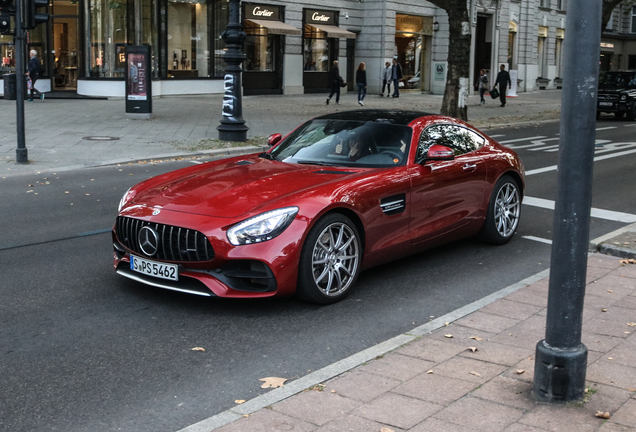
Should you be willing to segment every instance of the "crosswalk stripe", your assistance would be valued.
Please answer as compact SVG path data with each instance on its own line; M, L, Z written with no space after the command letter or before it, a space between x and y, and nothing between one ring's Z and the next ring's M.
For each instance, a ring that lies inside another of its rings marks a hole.
M632 214L607 210L592 208L591 213L592 217L611 221L627 223L636 223L636 215ZM546 209L555 210L555 202L556 201L526 196L523 200L523 204Z
M552 240L542 238L533 236L522 236L522 238L539 242L547 244L552 244Z
M536 137L531 137L515 139L509 140L499 141L500 144L505 144L509 143L525 141L536 140L544 138L546 138L546 136L534 136Z

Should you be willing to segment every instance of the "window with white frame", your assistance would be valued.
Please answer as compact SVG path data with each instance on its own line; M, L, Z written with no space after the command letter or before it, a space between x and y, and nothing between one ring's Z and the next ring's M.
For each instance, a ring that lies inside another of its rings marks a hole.
M636 6L633 6L632 10L631 19L631 33L636 33Z
M540 0L540 7L547 8L551 7L550 6L550 0Z

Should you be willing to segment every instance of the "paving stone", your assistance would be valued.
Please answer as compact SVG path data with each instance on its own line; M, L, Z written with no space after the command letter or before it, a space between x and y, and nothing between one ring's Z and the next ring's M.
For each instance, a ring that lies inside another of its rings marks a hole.
M408 397L393 393L388 393L368 403L363 405L355 409L352 414L382 423L398 427L404 429L409 429L440 410L443 406Z
M473 346L480 342L470 338L474 337L478 337L485 341L494 338L497 334L482 330L478 330L473 328L462 326L455 324L451 324L432 333L427 337L446 343L455 344L459 344L466 347L469 346ZM446 338L448 334L452 335L452 338Z
M594 413L598 411L609 412L612 414L619 410L631 397L633 393L627 390L602 384L592 383L587 386L592 394L588 396L588 400L585 405L585 408L590 412Z
M347 415L334 420L316 429L317 432L371 432L380 431L383 427L387 427L387 425L360 417L351 415ZM266 428L261 431L267 432Z
M450 342L446 340L442 341L434 339L429 336L426 336L421 339L404 346L394 352L404 355L416 357L431 361L438 363L446 360L463 351L466 348Z
M586 294L602 296L614 299L618 297L623 297L632 294L636 286L636 280L618 276L612 274L602 278L593 283L588 284L586 287ZM613 292L609 294L608 289Z
M343 416L359 406L360 402L326 391L306 391L278 403L273 406L273 410L280 413L303 420L306 422L321 426L335 419Z
M542 279L531 284L522 289L526 290L529 290L545 294L548 292L549 288L549 277L545 277L547 278Z
M471 425L460 425L453 423L433 418L428 418L423 422L408 431L411 432L475 432L478 430L468 427Z
M523 415L523 411L478 398L468 396L459 400L448 407L436 413L433 417L437 419L461 425L467 425L479 431L490 432L495 432L502 431L511 424L520 419Z
M517 320L524 320L539 312L542 308L541 307L525 303L517 302L504 298L496 301L479 310L485 313L489 313Z
M600 359L592 364L587 369L586 379L591 382L596 382L626 389L636 389L636 368L621 365L604 359Z
M402 381L405 381L429 369L436 364L432 361L428 361L395 353L392 353L380 359L374 360L358 369L362 372L371 373Z
M482 386L471 393L471 396L476 397L520 409L525 410L530 410L534 408L535 402L531 394L532 388L532 384L527 382L517 380L499 376L486 383Z
M634 427L629 427L621 425L614 423L610 420L602 425L600 429L598 429L598 432L634 432Z
M588 267L587 269L586 276L586 280L587 284L598 279L599 279L608 274L613 270L611 269L599 267Z
M530 358L525 358L502 374L502 376L508 378L521 381L532 383L534 375L534 368L535 360L534 362L534 356ZM517 372L519 371L524 371L521 373Z
M611 415L612 422L616 423L636 429L636 400L632 399L626 402L620 409Z
M541 316L536 315L503 332L502 332L491 340L493 341L508 345L534 350L537 342L545 337L545 332L546 318Z
M518 423L535 427L545 431L558 432L570 431L583 432L592 432L602 425L603 420L594 416L594 414L580 406L569 406L568 405L539 405L530 412L524 415Z
M610 351L616 347L620 343L621 339L605 335L601 335L587 331L584 331L582 335L582 340L583 344L585 344L589 351L594 351L602 353L606 353Z
M607 353L603 357L607 359L612 358L611 362L618 364L632 367L636 367L636 347L631 344L622 344L617 346L613 349Z
M622 265L618 268L611 273L620 277L622 277L636 279L636 265L632 264L624 264L626 265Z
M543 292L531 289L522 289L505 297L507 300L530 304L543 308L547 307L547 291Z
M508 366L512 366L518 363L520 359L532 356L535 353L529 349L516 347L488 341L480 345L475 353L469 349L468 349L460 353L461 356Z
M525 425L518 423L516 423L506 428L504 432L545 432L545 430L536 428L531 426Z
M462 357L455 357L438 365L433 369L434 373L454 378L481 384L509 369L505 366Z
M424 373L417 376L392 390L395 393L444 405L447 405L462 397L476 388L480 384L452 378L434 373Z
M357 369L336 378L325 383L325 391L333 391L342 396L363 402L367 402L387 392L401 384L401 381L383 376L369 373Z
M520 320L505 317L489 313L485 313L481 311L477 311L455 322L454 324L476 329L480 331L485 331L493 333L499 333L507 329L512 327L520 322Z
M629 328L622 322L611 320L597 318L593 318L583 322L583 331L591 332L592 333L620 338L627 338L631 333L627 334L625 333Z
M618 258L600 254L595 254L588 257L588 267L600 267L607 268L612 270L617 268L621 265L620 263L620 259Z
M258 432L267 431L276 432L280 431L303 432L309 432L317 430L316 426L305 422L299 419L295 418L267 409L262 409L248 417L240 419L220 428L216 429L215 432Z

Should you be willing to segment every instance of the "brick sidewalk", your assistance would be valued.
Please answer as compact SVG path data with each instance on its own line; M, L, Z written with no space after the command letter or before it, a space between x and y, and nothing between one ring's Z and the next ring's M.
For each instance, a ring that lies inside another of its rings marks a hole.
M326 432L476 432L505 432L573 431L626 432L636 430L636 264L621 263L619 258L595 254L589 256L582 342L588 347L587 394L584 402L561 405L536 403L531 394L536 343L544 337L548 286L547 275L465 316L346 372L305 389L292 396L256 409L247 407L252 401L183 430L189 432L315 431ZM596 412L609 413L609 420L597 417ZM295 383L291 381L285 387L271 391L270 396Z

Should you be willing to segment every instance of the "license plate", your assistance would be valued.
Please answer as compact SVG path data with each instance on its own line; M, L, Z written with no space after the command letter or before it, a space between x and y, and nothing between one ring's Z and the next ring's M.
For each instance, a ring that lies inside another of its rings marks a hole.
M613 106L613 103L611 102L599 102L599 106Z
M161 263L149 260L132 255L130 255L130 266L131 270L144 274L160 278L176 281L178 281L178 266L174 264L169 264Z

